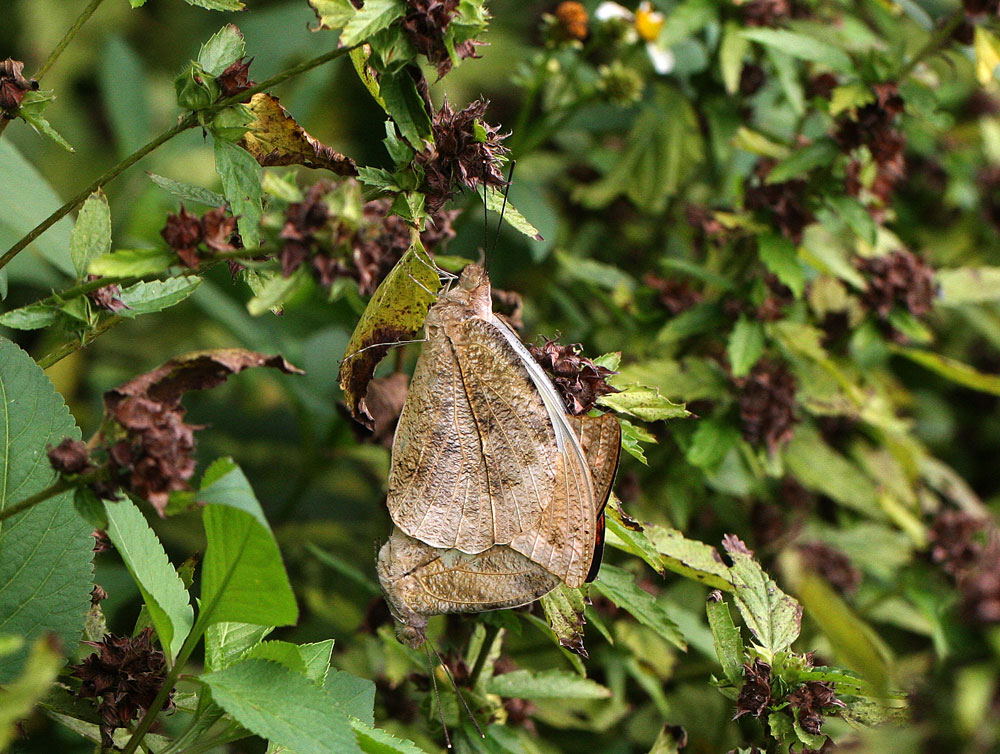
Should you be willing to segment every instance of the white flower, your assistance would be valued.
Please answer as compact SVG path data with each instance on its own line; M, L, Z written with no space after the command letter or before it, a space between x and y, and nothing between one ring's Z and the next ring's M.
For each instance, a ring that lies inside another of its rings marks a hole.
M656 42L665 23L665 17L661 12L654 10L652 3L644 0L634 13L625 7L615 2L605 1L600 4L594 14L595 19L602 22L613 21L623 21L629 24L630 35L626 40L633 43L643 39L651 63L658 74L664 75L673 71L675 60L671 50L661 46Z

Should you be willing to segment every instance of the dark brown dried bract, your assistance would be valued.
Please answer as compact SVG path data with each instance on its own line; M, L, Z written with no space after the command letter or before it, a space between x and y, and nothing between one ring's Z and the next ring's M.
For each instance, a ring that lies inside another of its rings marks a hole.
M55 470L61 474L80 474L91 468L87 446L81 441L72 439L67 437L62 440L59 445L52 447L48 450L48 456L50 463Z
M895 187L904 176L906 167L904 151L906 141L902 132L896 128L897 118L904 110L904 103L895 83L888 82L872 86L877 100L857 109L856 117L844 116L839 120L834 137L845 153L862 146L867 146L876 164L876 176L871 188L872 192L884 202L888 202ZM857 193L848 182L848 193Z
M121 290L119 286L115 284L109 284L87 294L88 298L99 308L115 313L130 308L118 298L121 294ZM87 279L89 281L99 280L99 276L93 275L89 275Z
M71 675L83 681L77 693L79 698L100 698L98 705L102 742L105 747L111 747L113 733L117 728L126 727L150 706L162 687L167 670L164 654L152 645L152 628L148 626L133 638L107 634L101 642L83 642L99 650L72 667ZM171 698L164 709L172 709L173 703Z
M484 119L488 102L478 99L456 114L447 100L434 116L432 126L435 143L416 154L415 160L425 171L426 206L430 212L436 212L458 192L460 186L475 190L481 185L500 187L506 184L501 171L501 159L509 150L500 143L510 134L501 134L498 126L487 124ZM476 134L477 124L485 136L481 142Z
M589 19L587 11L583 4L574 0L565 0L556 7L553 15L556 20L560 36L567 40L575 40L582 41L586 39L589 33L588 24Z
M771 700L771 666L759 659L755 658L752 663L744 664L744 682L737 699L737 710L733 720L748 714L758 718L765 713Z
M218 76L216 80L220 87L223 96L227 97L239 94L253 87L256 83L249 80L248 72L253 58L248 59L244 57L231 64Z
M904 250L898 250L887 255L869 258L858 258L855 265L867 276L868 288L862 295L862 301L868 308L884 318L888 316L894 307L899 305L915 316L927 314L933 307L936 291L936 285L933 268L911 252Z
M740 390L739 401L743 437L752 445L766 447L772 453L791 438L794 432L794 425L798 420L795 409L796 383L795 378L785 366L763 358L753 369L749 376L735 380Z
M753 27L765 26L770 27L777 26L781 21L793 17L802 17L807 15L806 11L797 0L752 0L742 5L743 24Z
M739 84L739 93L745 96L752 96L757 93L766 82L766 75L762 67L753 63L745 63L741 70Z
M745 187L744 204L747 209L767 211L771 213L774 223L785 236L797 244L801 242L804 229L815 219L811 211L803 202L807 187L806 181L798 179L768 184L765 179L774 167L774 163L769 160L762 160L757 166L752 177L748 179Z
M219 252L232 251L242 247L242 241L236 232L237 218L229 213L226 208L216 208L205 213L201 219L203 242L209 249Z
M862 577L860 572L853 564L847 555L841 551L822 542L810 542L798 545L798 551L802 558L803 565L808 569L820 575L841 594L853 594L857 589Z
M195 469L194 450L194 431L201 427L183 422L185 410L180 402L184 392L211 388L248 367L269 366L289 374L302 372L281 358L238 349L222 349L215 351L198 352L181 357L104 394L106 413L123 431L125 437L114 442L108 450L110 466L125 487L151 502L162 516L171 491L185 490Z
M439 79L448 73L454 65L445 42L447 30L459 7L459 0L408 0L408 9L401 26L418 52L426 56L429 63L435 66ZM459 59L476 58L476 46L483 44L474 40L465 40L454 45L454 51Z
M203 234L201 222L197 216L187 211L182 205L178 214L168 214L165 227L161 231L161 236L170 247L175 250L182 263L194 269L198 264L197 246L202 242Z
M703 297L701 293L693 289L687 281L664 278L649 272L644 278L644 283L656 292L658 302L673 315L679 314L700 303Z
M534 359L539 363L549 376L563 400L567 413L574 415L580 415L590 410L601 395L617 392L617 389L607 384L606 378L614 374L612 370L595 364L591 359L581 356L582 348L579 344L563 346L552 340L547 340L540 348L532 344L527 347Z
M972 623L980 625L991 625L1000 623L1000 534L994 529L990 534L989 541L973 564L958 574L957 584L961 597L960 612L965 619Z
M934 518L928 530L928 540L930 547L930 557L933 562L940 565L947 572L954 575L973 565L982 554L982 544L975 538L985 527L985 520L962 511L945 509Z
M4 110L4 117L13 118L13 113L20 105L27 91L37 90L39 86L38 82L33 79L27 79L23 75L24 62L8 58L0 63L0 110Z
M788 695L788 701L791 707L798 711L798 720L803 730L813 735L820 735L822 726L824 720L823 711L832 708L843 708L847 705L836 697L833 684L828 682L810 681L800 686Z

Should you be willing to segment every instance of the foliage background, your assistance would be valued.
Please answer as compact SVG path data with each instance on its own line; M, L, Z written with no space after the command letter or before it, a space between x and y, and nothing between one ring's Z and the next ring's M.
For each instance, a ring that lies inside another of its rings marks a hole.
M596 76L596 67L580 68L580 78L548 83L531 111L515 77L531 73L542 43L541 19L552 3L496 1L481 60L468 60L431 89L435 102L489 98L488 121L516 129L510 142L519 161L510 199L546 238L535 243L505 228L490 264L494 285L524 295L526 331L583 343L588 354L623 351L623 374L654 385L727 433L691 463L696 421L655 426L648 468L625 456L617 487L631 514L713 544L729 531L743 536L786 590L795 591L798 543L824 541L846 553L862 582L844 594L894 683L911 694L913 720L901 729L854 733L832 721L826 730L857 751L987 751L997 744L999 634L995 623L968 621L968 597L928 554L935 517L943 505L981 515L1000 504L995 462L1000 446L996 381L977 391L892 353L887 329L872 312L853 313L848 334L825 343L864 404L825 412L816 402L845 394L816 377L815 395L798 397L799 465L742 445L738 386L721 370L735 312L756 310L769 295L750 235L780 236L780 222L763 209L743 237L708 242L687 220L689 205L739 211L761 145L742 126L788 152L835 129L824 104L803 94L802 113L795 113L774 61L761 46L746 49L744 60L759 64L766 83L755 95L726 92L721 74L719 14L739 25L741 12L727 2L661 3L677 64L671 76L655 77L640 55L626 59L645 85L640 99L623 106L602 98L576 103ZM401 672L380 638L364 630L378 610L372 589L375 543L390 530L383 503L388 450L356 440L356 428L338 407L337 366L361 310L355 296L328 303L319 287L301 294L280 317L247 315L248 291L217 269L193 297L173 310L124 323L47 371L87 437L99 426L102 392L184 351L237 345L282 355L307 371L303 378L252 373L187 400L189 421L208 426L199 439L199 457L235 456L247 473L279 540L303 612L299 625L280 636L298 642L337 638L337 666L378 681L377 723L432 748L436 739L412 684L389 688ZM173 77L224 21L243 30L257 81L319 51L313 11L303 3L252 1L241 14L213 14L169 0L132 10L123 2L106 2L43 83L59 95L47 116L77 149L73 155L15 123L0 142L14 144L62 197L175 121ZM906 175L879 216L901 243L940 269L998 265L1000 132L995 79L981 86L972 47L954 44L913 71L899 127L907 139ZM733 704L708 683L718 668L704 616L705 589L675 576L662 580L614 550L609 560L640 572L692 644L684 655L635 622L611 615L616 646L588 631L589 674L620 692L614 702L586 705L572 718L543 702L534 716L542 751L630 752L647 750L663 723L685 726L689 751L720 752L762 740L757 721L732 722ZM919 18L950 18L961 11L954 2L807 3L833 46L852 52L865 85L885 81L929 39ZM279 86L281 101L314 136L365 165L392 167L381 143L384 116L343 60ZM936 351L995 375L1000 365L1000 286L990 277L937 306L907 331ZM108 187L116 249L153 245L176 201L135 169ZM35 67L78 10L58 0L4 0L0 48ZM217 189L210 144L194 129L171 141L142 164L144 170ZM113 631L129 633L141 600L124 567L112 556L98 557L96 580L110 593L104 609ZM865 673L837 635L841 618L806 602L805 635L797 646ZM7 309L33 301L63 279L28 252L12 268ZM661 306L646 273L689 284L713 308L703 322L691 322ZM524 668L567 667L552 643L528 627L508 639L507 652ZM197 522L180 517L153 522L175 564L204 548ZM614 164L637 137L662 139L662 159L614 184ZM474 258L484 235L478 200L469 196L448 253ZM38 717L19 751L87 750L77 738ZM824 166L806 174L808 203L843 195L841 170ZM19 205L17 167L6 157L0 160L4 213ZM934 485L921 462L925 455L938 458L969 484ZM803 300L787 302L781 318L818 327L823 319ZM36 357L55 345L52 334L6 332ZM875 490L875 508L860 511L835 493L837 488ZM842 259L872 250L839 228ZM816 69L785 58L801 93ZM460 647L472 621L449 620L449 645ZM651 112L656 133L628 135L634 123ZM563 103L573 111L554 123L542 116ZM70 226L64 222L45 237L66 244ZM768 337L770 358L788 358L778 338ZM683 357L697 361L694 377L678 372ZM809 491L789 494L788 475ZM26 196L20 211L42 216ZM814 367L798 365L799 387ZM19 237L4 228L4 248ZM574 51L555 55L570 66Z

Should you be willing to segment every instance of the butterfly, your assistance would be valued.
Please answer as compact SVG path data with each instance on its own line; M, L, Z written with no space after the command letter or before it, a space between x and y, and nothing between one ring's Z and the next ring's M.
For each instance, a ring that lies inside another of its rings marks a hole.
M378 556L378 576L394 615L401 624L400 639L414 646L421 644L428 616L441 613L476 612L527 604L562 583L575 588L596 577L603 541L603 511L616 472L620 447L620 425L612 415L574 417L565 415L561 399L547 376L504 320L493 313L489 279L481 266L468 265L455 288L441 293L428 312L425 324L427 338L415 370L395 434L388 488L388 509L396 527Z

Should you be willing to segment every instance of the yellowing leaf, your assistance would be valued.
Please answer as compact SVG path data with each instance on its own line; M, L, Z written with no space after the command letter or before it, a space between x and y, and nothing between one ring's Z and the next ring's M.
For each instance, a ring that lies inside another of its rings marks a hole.
M357 167L353 160L337 152L308 134L280 104L278 98L266 93L259 93L253 96L248 106L255 119L248 126L248 130L239 143L263 166L303 165L307 167L328 169L338 175L357 175Z
M1000 40L983 26L976 26L974 40L974 47L976 58L976 75L980 85L987 86L993 81L996 69L1000 62Z

